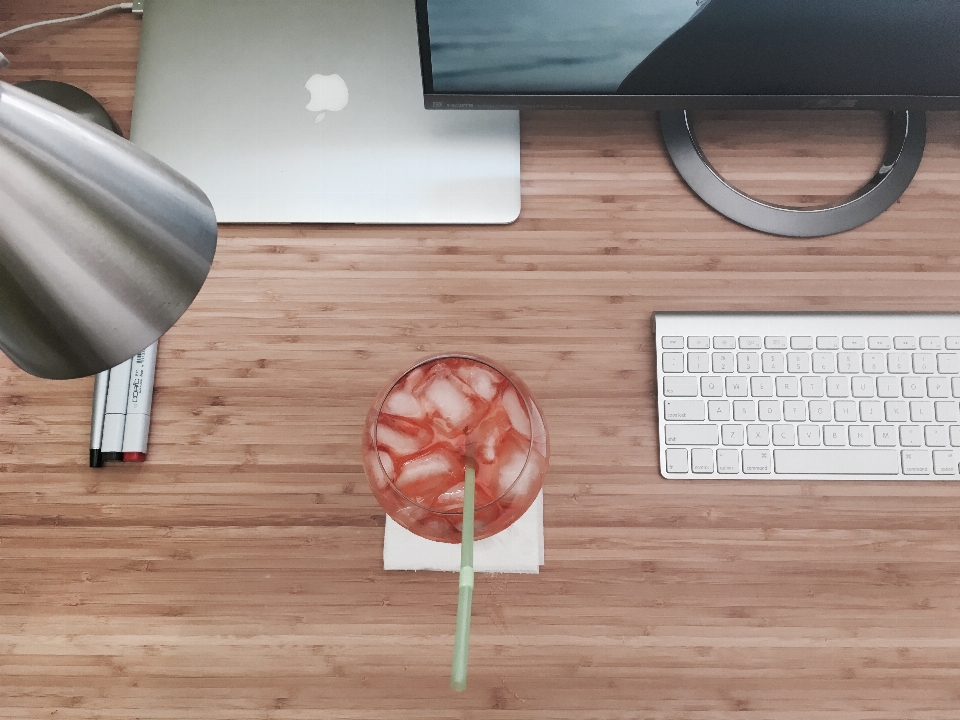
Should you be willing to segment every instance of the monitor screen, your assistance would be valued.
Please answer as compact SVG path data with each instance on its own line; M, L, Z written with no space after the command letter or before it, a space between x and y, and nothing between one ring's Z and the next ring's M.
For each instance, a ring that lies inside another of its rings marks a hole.
M877 109L960 109L960 0L416 0L426 107L541 107L732 108L857 107Z

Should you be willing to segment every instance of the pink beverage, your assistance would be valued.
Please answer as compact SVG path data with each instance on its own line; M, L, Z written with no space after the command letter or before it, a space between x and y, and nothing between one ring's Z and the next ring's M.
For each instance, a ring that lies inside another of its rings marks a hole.
M548 440L541 412L526 386L518 378L487 360L462 354L424 359L382 390L368 415L362 446L363 463L373 494L386 512L400 525L427 539L458 544L461 538L466 452L469 443L476 461L475 508L475 539L486 538L508 527L528 509L540 491L547 470Z

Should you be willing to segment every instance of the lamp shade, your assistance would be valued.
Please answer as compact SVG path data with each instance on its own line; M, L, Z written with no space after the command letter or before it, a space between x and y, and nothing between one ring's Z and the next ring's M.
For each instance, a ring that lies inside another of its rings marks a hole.
M19 88L0 82L0 349L27 373L46 378L63 379L92 375L123 362L154 342L180 318L198 293L209 272L216 249L217 223L211 203L196 185L128 141L71 112Z

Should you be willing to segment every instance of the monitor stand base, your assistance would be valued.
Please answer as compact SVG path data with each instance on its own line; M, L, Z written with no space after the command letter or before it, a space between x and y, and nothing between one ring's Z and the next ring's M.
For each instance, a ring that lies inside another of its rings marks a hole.
M687 110L659 111L661 130L667 149L676 168L689 187L706 203L730 219L744 226L770 234L791 237L819 237L847 231L872 220L897 201L913 179L922 158L926 136L925 114L920 111L897 111L890 114L888 145L880 167L872 179L856 192L832 205L812 207L795 207L775 205L746 195L725 181L709 163L695 136Z

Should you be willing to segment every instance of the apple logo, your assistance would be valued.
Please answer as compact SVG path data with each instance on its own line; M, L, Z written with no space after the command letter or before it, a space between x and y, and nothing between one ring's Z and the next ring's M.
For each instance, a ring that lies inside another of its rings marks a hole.
M341 111L348 103L348 91L345 81L337 74L328 75L316 74L309 78L305 84L305 88L311 93L311 100L306 106L307 110L320 113L313 122L320 122L325 116L325 111Z

